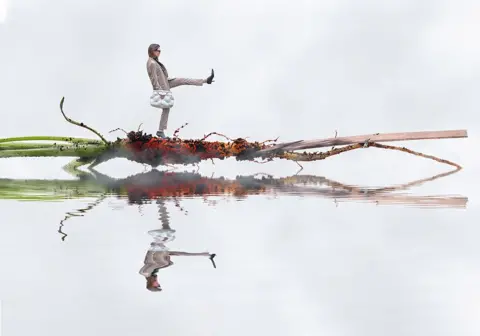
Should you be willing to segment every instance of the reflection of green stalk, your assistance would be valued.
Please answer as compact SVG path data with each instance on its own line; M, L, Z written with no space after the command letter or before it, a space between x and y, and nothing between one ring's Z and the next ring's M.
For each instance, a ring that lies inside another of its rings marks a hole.
M75 159L62 168L72 176L76 178L75 180L54 180L32 179L0 179L0 199L6 199L24 201L59 201L67 199L75 199L95 197L104 194L108 191L108 183L112 178L103 177L103 184L91 173L77 169L96 160L94 156ZM96 172L92 168L91 172Z
M74 199L96 197L106 192L107 188L103 185L97 182L85 180L81 181L75 180L18 180L0 179L0 199L4 199L27 201L59 201L67 199Z
M107 192L108 188L97 180L94 175L80 170L77 168L90 163L95 159L87 158L79 158L71 162L63 167L66 172L77 178L74 180L54 180L32 179L0 179L0 199L6 199L24 201L59 201L67 199L76 199L83 198L96 197Z

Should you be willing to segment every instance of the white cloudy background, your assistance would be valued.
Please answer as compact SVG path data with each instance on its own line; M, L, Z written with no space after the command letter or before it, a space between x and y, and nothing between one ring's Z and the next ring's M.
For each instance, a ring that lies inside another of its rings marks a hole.
M187 217L172 209L171 217L178 232L175 248L217 251L220 267L216 270L199 260L178 260L178 265L165 271L162 294L147 293L138 272L149 240L145 232L158 226L154 207L148 208L142 218L135 207L113 212L106 203L69 226L69 241L62 243L55 231L63 213L81 205L71 202L56 204L29 204L0 201L0 260L3 271L0 280L4 334L81 335L106 332L124 335L157 332L172 335L266 335L478 335L480 331L480 258L477 197L480 66L480 2L467 0L289 1L107 1L9 0L0 0L0 108L2 119L1 137L38 134L92 136L62 120L58 107L61 96L66 96L66 113L106 133L115 128L136 129L141 122L147 132L155 132L160 114L147 104L151 88L145 71L146 49L153 41L162 45L162 58L173 76L207 77L212 66L218 75L213 86L177 88L177 105L170 115L170 131L188 121L190 125L181 132L184 137L198 137L211 131L261 140L279 135L284 141L331 136L337 129L341 135L386 132L455 129L469 129L469 139L416 143L410 147L459 162L466 170L425 189L440 194L460 193L470 198L468 211L403 209L350 204L337 208L330 202L316 199L267 201L256 198L212 207L193 201L185 202L191 213ZM445 171L445 167L418 159L372 149L309 165L306 172L357 184L399 183ZM67 177L60 169L65 159L0 160L0 176L39 178ZM260 167L224 161L213 168L204 164L206 174L231 175L262 170L285 176L295 171L294 163L274 163ZM109 162L99 169L112 175L124 176L144 169L128 162Z

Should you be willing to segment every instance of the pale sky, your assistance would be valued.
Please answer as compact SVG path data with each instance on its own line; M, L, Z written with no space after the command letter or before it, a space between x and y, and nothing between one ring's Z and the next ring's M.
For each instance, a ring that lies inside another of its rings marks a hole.
M0 23L3 23L5 20L7 16L8 6L8 0L0 0Z
M0 264L4 271L0 280L4 335L81 335L106 333L124 336L157 332L167 335L216 335L447 336L477 336L480 332L480 265L478 175L480 84L479 2L470 0L418 0L236 1L138 0L134 2L114 1L10 0L6 20L0 26L0 109L3 119L1 137L28 135L95 136L63 121L57 105L64 95L66 113L94 127L112 139L122 134L107 134L113 128L136 129L141 122L150 134L157 130L160 114L147 103L152 89L146 73L147 45L156 42L162 46L162 59L172 76L206 77L214 67L217 81L212 86L176 88L176 105L170 116L170 132L188 121L180 136L195 139L213 131L260 141L281 136L281 141L326 137L369 133L456 129L468 129L469 139L417 142L407 147L461 163L465 168L463 172L426 186L418 194L458 194L469 197L468 210L424 210L347 203L336 208L331 200L281 198L273 201L254 196L243 202L224 202L212 208L197 200L183 201L190 213L187 217L169 203L171 220L178 233L172 248L193 251L209 250L218 254L216 271L204 260L183 259L162 274L164 292L156 295L145 290L139 271L150 240L146 232L159 227L155 206L146 206L142 213L122 200L111 199L83 217L69 221L69 241L61 242L56 230L65 213L85 206L86 202L28 203L0 201ZM356 185L380 185L407 182L449 169L445 166L401 154L369 149L306 165L305 174L314 174ZM66 159L0 159L0 176L15 178L66 178L61 169ZM229 176L262 172L285 176L296 173L295 163L275 162L261 166L229 160L200 166L204 175ZM99 170L114 176L124 176L144 170L142 166L119 160L102 165Z

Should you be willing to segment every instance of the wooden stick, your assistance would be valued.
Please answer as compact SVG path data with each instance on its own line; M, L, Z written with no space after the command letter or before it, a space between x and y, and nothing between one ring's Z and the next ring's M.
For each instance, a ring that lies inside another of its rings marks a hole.
M290 151L326 147L355 144L367 142L389 142L400 141L423 140L439 139L464 138L468 137L466 130L448 130L444 131L431 131L413 132L373 134L354 136L309 140L302 140L297 143L286 146L283 144L279 144L270 148L264 149L257 152L260 155L269 152L281 149L284 151Z

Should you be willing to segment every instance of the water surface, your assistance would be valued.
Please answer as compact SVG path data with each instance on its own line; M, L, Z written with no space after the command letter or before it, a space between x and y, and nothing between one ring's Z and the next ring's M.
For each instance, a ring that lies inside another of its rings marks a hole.
M186 327L173 316L188 316L194 324L209 334L235 334L235 323L256 324L258 334L275 330L281 334L293 334L300 326L309 334L329 328L337 333L352 334L351 326L360 326L380 332L395 325L407 334L414 325L423 324L440 333L446 331L439 317L463 323L470 318L453 312L461 306L473 303L477 290L473 280L477 277L477 262L480 251L476 244L474 220L465 216L469 206L468 197L451 191L436 194L422 193L422 189L463 173L451 170L429 177L395 185L369 186L347 184L321 176L300 174L281 178L260 174L230 178L205 176L194 172L169 172L153 170L121 178L113 178L99 172L83 173L69 179L0 179L0 205L10 222L2 224L2 265L11 271L1 278L4 316L8 322L21 311L30 315L38 328L54 333L78 323L74 318L77 311L85 320L97 320L97 313L87 309L93 302L106 318L95 330L128 334L149 328L137 324L147 318L163 321L167 333L182 334ZM170 255L172 264L158 270L157 279L162 292L147 291L145 278L140 271L157 267L144 261L147 252L153 245L157 249L185 253L215 253L215 269L207 255ZM54 311L72 317L68 320L56 320ZM90 328L78 327L83 333ZM31 305L32 296L38 304ZM371 320L373 312L378 318Z

